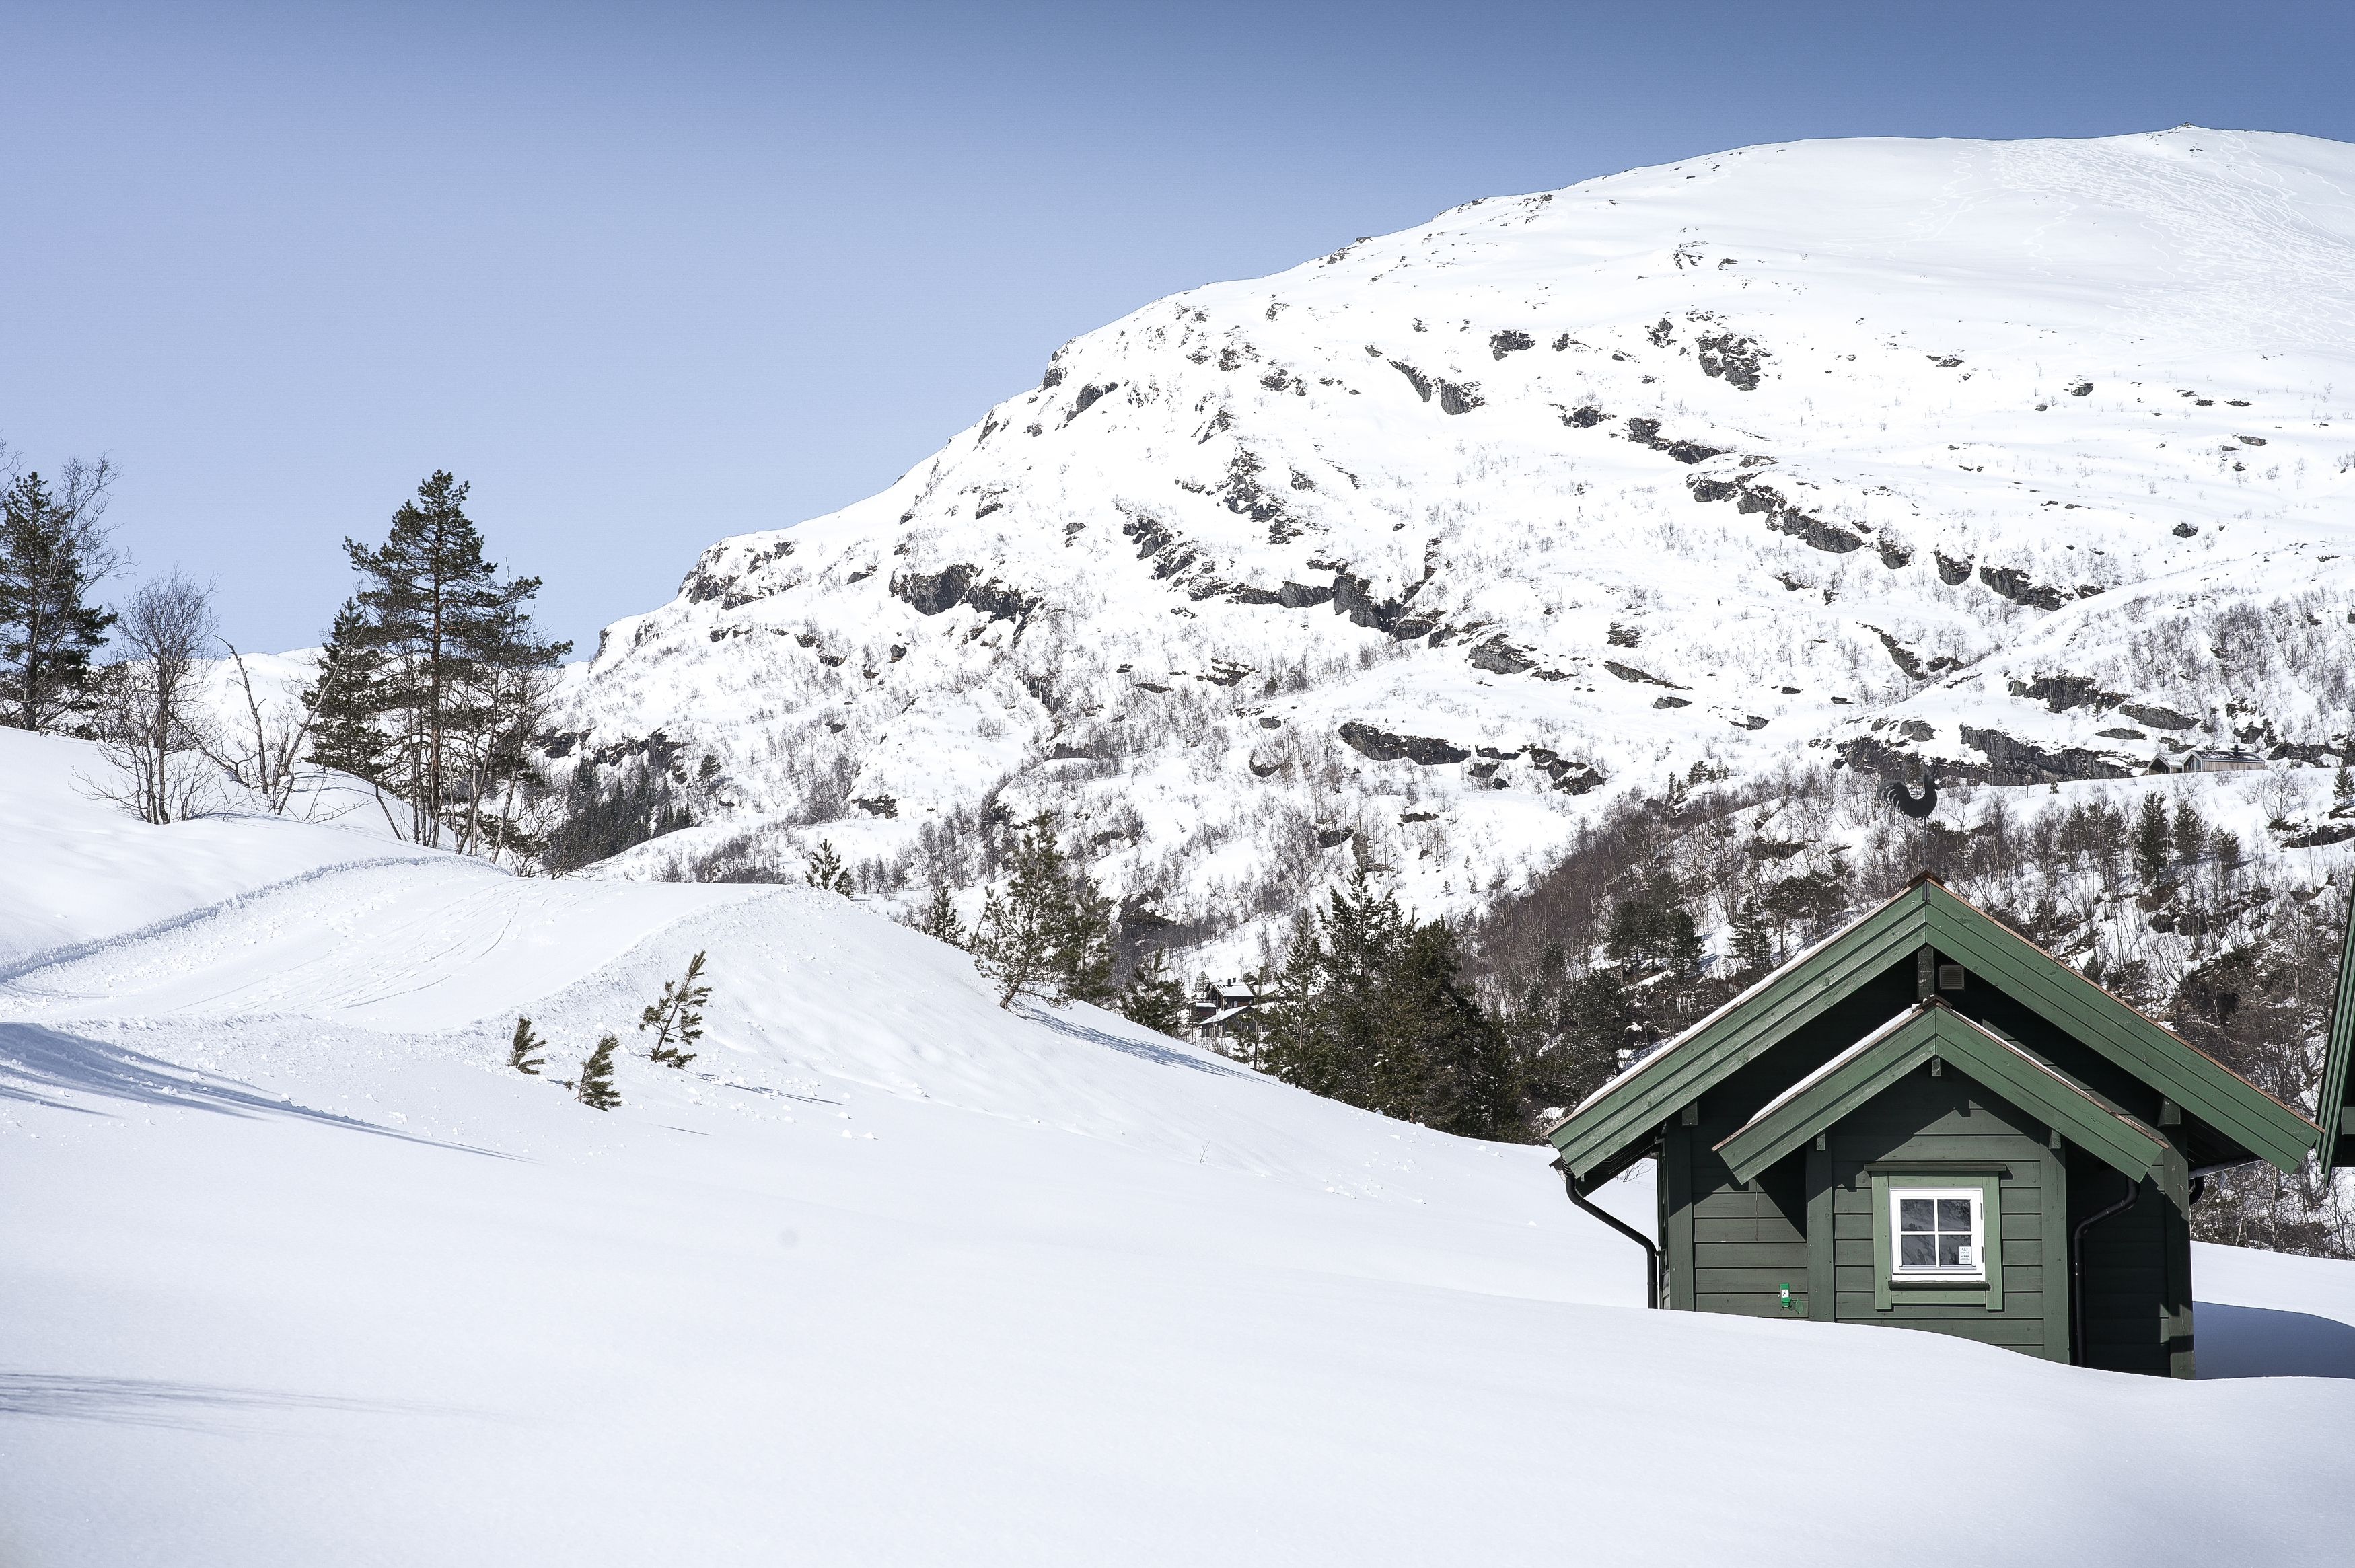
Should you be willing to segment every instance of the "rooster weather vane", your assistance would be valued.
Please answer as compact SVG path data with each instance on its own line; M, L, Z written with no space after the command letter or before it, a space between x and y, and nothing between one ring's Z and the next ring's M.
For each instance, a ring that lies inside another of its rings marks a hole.
M1918 820L1927 818L1937 803L1937 788L1934 776L1921 775L1918 794L1905 783L1893 779L1884 783L1880 791L1881 797L1899 812L1909 818Z

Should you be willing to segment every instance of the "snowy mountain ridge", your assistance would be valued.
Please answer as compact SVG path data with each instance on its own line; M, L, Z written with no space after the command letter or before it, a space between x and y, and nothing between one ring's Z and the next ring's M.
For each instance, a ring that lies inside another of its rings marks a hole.
M1465 207L1273 276L1172 295L1065 346L1038 387L1006 401L884 493L823 519L714 544L665 607L613 624L566 694L556 752L717 759L714 821L624 856L622 870L674 873L747 829L793 854L824 832L884 886L974 880L964 829L981 809L1060 810L1112 891L1241 958L1355 852L1391 869L1425 912L1465 913L1548 863L1597 804L1704 766L1741 777L1806 762L2002 783L2125 776L2206 747L2321 761L2355 736L2355 148L2308 138L2186 129L2090 142L1848 141L1758 147Z

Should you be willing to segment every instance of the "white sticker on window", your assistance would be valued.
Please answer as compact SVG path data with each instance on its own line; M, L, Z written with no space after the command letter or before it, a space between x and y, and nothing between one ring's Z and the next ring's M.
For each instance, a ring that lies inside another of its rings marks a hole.
M1958 1262L1961 1267L1975 1267L1972 1245L1964 1243L1958 1249Z

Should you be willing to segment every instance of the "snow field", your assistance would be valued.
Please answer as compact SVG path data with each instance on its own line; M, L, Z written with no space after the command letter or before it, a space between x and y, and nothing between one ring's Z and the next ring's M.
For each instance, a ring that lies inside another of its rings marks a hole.
M73 940L0 960L0 1191L11 1195L0 1295L9 1347L0 1385L0 1557L27 1563L923 1563L1631 1562L1657 1553L1665 1530L1697 1561L1879 1563L1918 1522L1924 1476L2007 1505L1957 1513L1935 1549L1996 1562L2332 1563L2345 1461L2320 1434L2355 1414L2355 1383L2305 1375L2178 1384L2073 1371L1928 1335L1642 1312L1636 1250L1569 1208L1540 1150L1452 1139L1316 1099L1098 1012L1002 1013L961 954L811 890L516 880L444 857L350 869L356 830L237 821L151 829L66 793L18 811L29 757L69 768L76 743L21 738L0 777L0 863ZM2355 1266L2200 1250L2201 1284L2236 1309L2200 1345L2220 1370L2341 1370L2355 1332ZM531 1013L566 1075L601 1029L619 1031L696 950L710 954L710 1033L684 1073L623 1057L621 1109L602 1115L501 1065L515 1011ZM311 849L240 885L219 857L229 832ZM1641 1177L1608 1190L1614 1209L1639 1221L1651 1204ZM71 838L75 860L39 862L33 838Z

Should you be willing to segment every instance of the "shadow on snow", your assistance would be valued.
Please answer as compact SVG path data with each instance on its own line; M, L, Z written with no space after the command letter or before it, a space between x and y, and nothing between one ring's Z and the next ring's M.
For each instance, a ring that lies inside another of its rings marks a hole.
M181 1066L123 1047L31 1023L0 1024L0 1098L91 1114L103 1114L62 1096L85 1095L150 1106L196 1109L245 1118L285 1118L421 1144L503 1159L517 1158L498 1151L424 1137L267 1096L247 1085Z
M2355 1326L2308 1313L2198 1301L2194 1317L2197 1377L2202 1381L2262 1377L2317 1377L2355 1379Z

